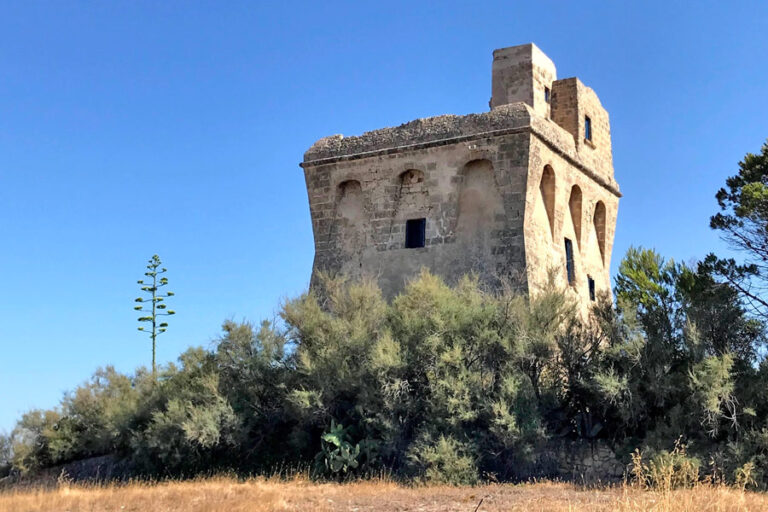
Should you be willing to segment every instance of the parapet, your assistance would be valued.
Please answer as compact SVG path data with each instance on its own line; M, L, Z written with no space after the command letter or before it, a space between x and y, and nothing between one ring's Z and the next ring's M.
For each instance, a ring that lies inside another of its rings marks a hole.
M385 128L366 132L359 136L345 137L341 135L335 135L318 140L304 155L304 166L328 159L338 160L355 156L364 156L369 153L398 151L406 147L417 147L421 145L436 145L440 143L451 143L473 138L483 134L498 134L530 126L532 114L528 106L522 103L516 103L498 108L489 112L462 116L452 115L445 115L414 120L396 127Z

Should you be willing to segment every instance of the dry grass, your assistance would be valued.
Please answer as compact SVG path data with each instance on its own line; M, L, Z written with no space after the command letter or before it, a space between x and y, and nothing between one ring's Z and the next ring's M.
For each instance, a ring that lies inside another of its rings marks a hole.
M671 512L696 511L768 511L768 495L741 491L736 488L702 485L689 489L666 492L642 490L626 486L598 489L584 489L565 483L541 483L517 485L491 485L459 488L439 486L407 487L383 480L341 484L321 484L302 479L283 481L275 479L254 479L242 481L225 477L191 481L97 486L61 485L52 489L21 489L0 491L0 512L108 512L151 511L174 512L362 511L476 511L540 511L563 512L590 511L648 511Z

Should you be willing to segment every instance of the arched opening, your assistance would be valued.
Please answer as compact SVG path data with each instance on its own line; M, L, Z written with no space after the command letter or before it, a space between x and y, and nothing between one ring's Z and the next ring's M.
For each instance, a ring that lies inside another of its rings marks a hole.
M574 185L571 190L569 201L569 210L575 233L577 245L580 249L582 242L581 234L582 232L581 228L582 216L582 193L580 188L578 185Z
M598 201L595 207L593 220L602 263L605 265L605 247L606 225L606 207L602 201Z
M542 199L547 215L551 234L554 239L555 215L555 175L551 166L546 165L543 171L540 186L541 199Z

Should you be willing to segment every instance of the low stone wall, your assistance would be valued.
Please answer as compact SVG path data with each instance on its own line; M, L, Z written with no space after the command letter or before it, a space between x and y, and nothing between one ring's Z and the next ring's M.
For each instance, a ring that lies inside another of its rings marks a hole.
M8 488L23 488L27 487L40 488L52 488L67 482L105 482L126 480L134 476L133 469L129 462L112 455L105 455L80 460L48 468L36 473L28 475L22 475L15 473L0 479L0 490Z
M72 462L58 467L59 474L64 478L70 479L73 481L100 481L121 480L129 477L132 473L132 468L130 463L111 455L106 455Z
M622 481L628 468L608 445L601 441L577 441L553 440L538 448L531 454L522 454L519 459L513 454L506 460L507 474L503 477L512 481L527 481L535 479L546 479L575 482L580 484L615 483Z
M557 451L558 472L561 479L583 483L612 482L621 480L625 475L627 468L616 456L615 452L602 442L583 443L577 442L569 442L562 445Z
M602 441L589 442L579 441L552 441L535 453L533 457L525 457L525 461L508 460L511 471L506 478L521 481L546 478L587 484L620 482L624 477L629 467L620 461L613 450ZM33 476L27 477L13 475L0 479L0 488L32 486L38 487L55 486L64 482L94 482L117 481L128 479L134 474L129 462L107 455L77 461L47 469Z

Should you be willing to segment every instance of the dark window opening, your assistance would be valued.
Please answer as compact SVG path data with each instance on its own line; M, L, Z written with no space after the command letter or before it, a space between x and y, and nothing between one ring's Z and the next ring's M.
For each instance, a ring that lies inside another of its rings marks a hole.
M405 248L420 248L425 246L425 235L426 221L425 217L420 219L410 219L406 221Z
M592 139L592 134L591 119L587 116L585 116L585 139L591 141Z
M571 240L565 237L566 268L567 272L568 283L571 285L575 284L575 270L573 250L573 245Z
M589 295L591 301L595 301L596 299L595 286L595 282L593 278L592 277L588 277L588 281Z
M545 101L546 103L550 103L550 89L547 87L545 87L544 90L544 95Z

